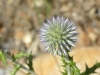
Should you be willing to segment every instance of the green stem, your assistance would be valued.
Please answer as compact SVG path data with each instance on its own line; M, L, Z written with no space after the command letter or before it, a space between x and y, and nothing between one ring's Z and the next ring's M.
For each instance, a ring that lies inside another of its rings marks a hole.
M69 55L64 56L63 54L62 59L63 65L62 65L64 68L64 72L61 73L64 75L80 75L80 71L79 70L73 61L74 60L70 57L69 56Z
M70 65L67 65L67 67L68 75L71 75ZM68 62L69 64L70 60L68 55L67 54L65 57L66 62Z
M14 61L15 64L20 65L20 67L27 71L28 72L33 75L37 75L37 74L27 68L18 62L16 61ZM2 50L4 54L6 57L7 58L11 60L13 60L13 58L7 54L4 50Z

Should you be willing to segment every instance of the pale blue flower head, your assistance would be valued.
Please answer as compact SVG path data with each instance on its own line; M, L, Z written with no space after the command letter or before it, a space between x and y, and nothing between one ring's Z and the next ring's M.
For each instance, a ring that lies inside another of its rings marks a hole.
M43 26L40 30L40 40L43 44L45 46L45 50L49 51L50 53L57 54L61 56L62 55L67 55L69 51L70 51L72 46L76 46L74 44L75 41L76 43L77 39L75 36L79 33L77 33L76 28L73 24L74 23L72 23L67 19L69 18L65 19L63 17L59 17L55 18L53 17L51 21L47 20L47 23L43 23Z

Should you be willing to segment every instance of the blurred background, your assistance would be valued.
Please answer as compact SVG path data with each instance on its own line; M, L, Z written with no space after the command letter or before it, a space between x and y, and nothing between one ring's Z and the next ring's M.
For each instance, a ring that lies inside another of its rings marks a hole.
M81 71L81 72L85 71L85 65L86 63L88 67L92 67L97 61L100 62L100 0L0 0L0 37L2 37L1 41L0 42L0 49L4 49L4 50L9 52L10 55L16 54L18 52L23 51L28 53L32 51L33 55L34 55L33 60L33 64L35 71L38 75L61 75L60 71L62 70L61 65L60 57L58 56L54 56L44 51L44 48L41 44L39 40L39 30L41 27L43 22L46 22L46 19L50 19L54 16L64 16L64 18L68 18L77 26L77 30L79 33L78 37L78 41L75 48L72 48L73 51L69 53L73 58L76 63L76 64ZM8 62L9 66L7 67L4 66L1 60L0 61L0 75L10 75L9 71L10 71L14 68L10 65L12 64L8 59ZM22 70L18 71L16 75L25 75L27 74L24 70L20 69ZM100 70L98 69L95 71L98 73L94 74L90 74L93 75L100 75ZM21 59L20 58L20 63L25 64L25 60Z

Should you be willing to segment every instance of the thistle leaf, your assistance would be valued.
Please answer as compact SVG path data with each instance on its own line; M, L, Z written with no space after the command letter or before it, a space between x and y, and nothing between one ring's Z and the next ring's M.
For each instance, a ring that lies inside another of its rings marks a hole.
M15 55L12 56L14 62L17 58L18 59L24 57L28 57L30 54L25 53L21 52L22 53L19 53Z
M26 63L28 66L30 70L34 72L32 60L33 60L32 52L31 52L28 58L28 63Z
M95 63L93 67L89 68L88 67L86 64L86 68L85 72L81 73L81 75L88 75L92 73L95 73L95 70L98 68L100 68L100 62L96 62L98 63Z
M20 65L16 65L15 64L14 69L15 70L11 71L11 75L15 75L18 70L19 70L21 66Z

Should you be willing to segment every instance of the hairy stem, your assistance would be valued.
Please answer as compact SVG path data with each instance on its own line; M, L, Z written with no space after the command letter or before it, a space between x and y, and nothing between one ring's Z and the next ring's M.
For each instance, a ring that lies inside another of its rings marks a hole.
M70 65L67 65L67 67L68 75L71 75ZM69 64L70 60L68 55L67 54L65 57L66 62L68 62Z

